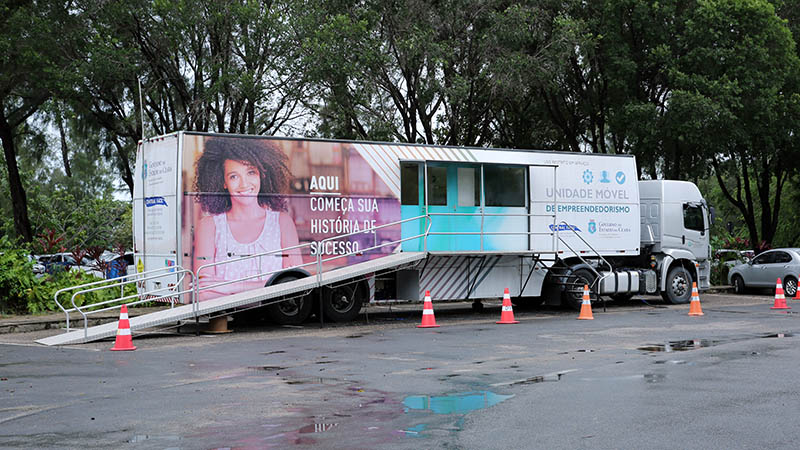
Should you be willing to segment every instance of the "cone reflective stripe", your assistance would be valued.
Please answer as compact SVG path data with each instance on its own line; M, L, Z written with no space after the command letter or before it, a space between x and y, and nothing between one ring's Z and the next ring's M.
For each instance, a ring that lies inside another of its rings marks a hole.
M116 335L115 344L110 350L115 351L129 351L137 349L132 342L132 338L128 316L127 305L123 304L120 313L120 318L118 324L118 330Z
M421 324L416 327L421 328L440 327L436 324L430 295L430 291L426 291L424 301L422 320Z
M501 320L495 323L500 324L515 324L520 322L518 321L514 320L513 310L510 298L509 289L505 288L502 306Z
M693 282L691 302L690 303L690 310L688 315L693 316L703 316L704 314L702 311L696 282Z
M588 285L584 285L583 296L580 312L578 319L581 320L593 320L593 316L591 308L591 303Z
M791 309L786 303L785 297L782 285L781 279L779 277L776 282L776 286L774 306L769 309Z

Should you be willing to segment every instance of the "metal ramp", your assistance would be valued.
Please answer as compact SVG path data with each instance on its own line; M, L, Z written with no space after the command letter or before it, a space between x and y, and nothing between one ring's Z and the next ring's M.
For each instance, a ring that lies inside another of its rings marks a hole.
M304 291L350 279L355 277L412 263L426 258L427 252L400 252L379 258L324 272L319 276L312 276L288 282L200 302L196 305L189 304L135 317L129 319L131 330L140 330L192 318L198 315L207 315L266 300ZM105 324L77 330L38 340L35 342L49 346L89 342L117 335L117 321Z

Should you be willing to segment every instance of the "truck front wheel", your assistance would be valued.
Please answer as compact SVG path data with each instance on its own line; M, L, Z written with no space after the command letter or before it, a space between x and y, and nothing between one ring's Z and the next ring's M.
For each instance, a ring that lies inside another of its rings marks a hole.
M578 269L571 273L567 278L565 289L562 296L562 302L575 310L580 310L582 302L584 285L591 286L595 279L595 275L590 270L581 268L583 269ZM590 301L592 302L596 301L596 296L590 291Z
M672 268L668 273L666 281L666 288L661 294L665 302L673 304L684 304L690 301L691 297L691 289L692 277L684 267L678 266Z

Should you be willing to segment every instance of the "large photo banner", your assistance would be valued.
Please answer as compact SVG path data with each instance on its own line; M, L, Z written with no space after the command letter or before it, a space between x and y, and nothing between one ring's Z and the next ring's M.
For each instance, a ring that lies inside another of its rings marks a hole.
M325 259L323 271L369 260L396 251L400 237L400 225L392 226L373 231L373 227L400 221L400 201L353 145L347 143L243 137L184 135L182 183L184 195L182 215L183 265L199 272L201 287L247 277L252 279L201 291L200 301L261 287L277 272L297 266L314 275L317 271L316 263L318 254ZM253 255L261 256L234 262L225 261Z

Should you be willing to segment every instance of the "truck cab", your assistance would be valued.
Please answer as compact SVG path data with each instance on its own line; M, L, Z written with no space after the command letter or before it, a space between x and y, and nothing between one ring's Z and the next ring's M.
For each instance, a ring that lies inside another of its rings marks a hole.
M691 283L696 281L699 289L704 289L710 287L710 240L709 231L711 219L710 209L696 185L690 182L667 180L639 181L640 201L642 254L649 254L658 274L659 289L669 302L668 295L673 299L691 296Z

